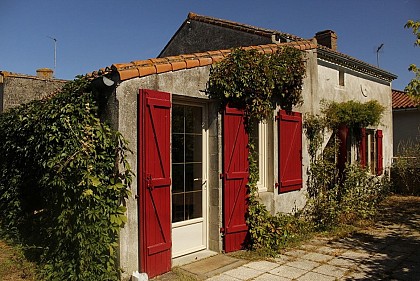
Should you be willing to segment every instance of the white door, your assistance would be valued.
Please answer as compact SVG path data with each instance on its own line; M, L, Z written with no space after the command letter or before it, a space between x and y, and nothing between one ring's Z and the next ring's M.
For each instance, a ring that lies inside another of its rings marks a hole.
M199 106L181 104L173 104L172 113L172 244L172 258L174 258L207 248L207 214L206 161L207 145L205 125L203 115L205 107Z

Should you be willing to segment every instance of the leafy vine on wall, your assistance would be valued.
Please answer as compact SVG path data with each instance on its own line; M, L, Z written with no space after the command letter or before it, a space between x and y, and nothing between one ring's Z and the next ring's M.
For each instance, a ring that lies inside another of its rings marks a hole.
M209 82L206 91L211 98L219 100L223 110L227 104L244 110L244 115L247 133L251 135L252 126L250 126L251 122L260 122L269 119L278 105L283 109L291 111L293 107L302 103L302 87L305 74L305 65L302 51L290 47L285 47L272 54L263 54L253 50L236 49L222 61L211 69ZM292 219L292 215L281 215L273 216L258 199L258 189L256 185L259 177L256 159L258 159L258 148L251 142L249 146L249 157L250 173L248 185L250 190L248 214L247 220L250 236L250 248L261 250L267 254L274 254L285 242L294 236L287 234L300 227L298 221Z
M0 224L2 229L7 231L8 236L22 243L31 254L39 259L42 278L49 280L119 280L119 270L116 253L119 230L126 220L125 209L122 203L129 193L128 186L131 181L131 170L126 160L127 144L122 136L100 121L97 102L89 88L89 81L82 76L64 85L62 91L49 99L29 103L10 110L0 116Z

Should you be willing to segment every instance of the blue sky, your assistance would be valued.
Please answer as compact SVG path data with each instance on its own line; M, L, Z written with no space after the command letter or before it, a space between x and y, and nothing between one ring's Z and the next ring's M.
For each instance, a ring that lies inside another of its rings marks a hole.
M383 43L383 49L379 54L379 63L380 67L400 77L392 83L394 89L403 89L413 76L407 69L410 63L420 64L420 48L413 46L414 36L410 30L402 28L408 19L420 20L420 0L268 0L264 1L248 0L156 0L152 1L140 0L0 0L0 70L35 75L36 68L47 67L54 68L54 41L47 36L57 39L57 64L55 77L72 80L77 74L84 74L113 64L156 57L186 18L189 12L235 21L260 27L279 30L306 38L312 38L317 31L332 29L338 33L338 51L376 66L376 48Z

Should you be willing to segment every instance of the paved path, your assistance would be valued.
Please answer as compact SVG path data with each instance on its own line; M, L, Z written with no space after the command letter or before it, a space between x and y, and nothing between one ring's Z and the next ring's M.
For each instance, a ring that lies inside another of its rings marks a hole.
M360 231L350 237L342 238L315 238L296 248L285 251L273 260L247 261L241 260L225 255L219 255L181 267L180 270L195 278L189 280L227 281L249 280L262 281L288 281L293 280L299 281L314 280L318 281L351 280L420 280L420 198L410 197L393 197L381 208L382 215L375 227Z

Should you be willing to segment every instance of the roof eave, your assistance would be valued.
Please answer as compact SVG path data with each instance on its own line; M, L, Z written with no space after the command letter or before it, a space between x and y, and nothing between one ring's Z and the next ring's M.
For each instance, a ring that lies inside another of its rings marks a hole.
M341 64L352 69L376 76L376 77L381 78L389 82L393 80L397 79L398 76L389 72L371 65L365 62L358 60L347 55L342 54L338 52L322 47L317 48L318 57Z

